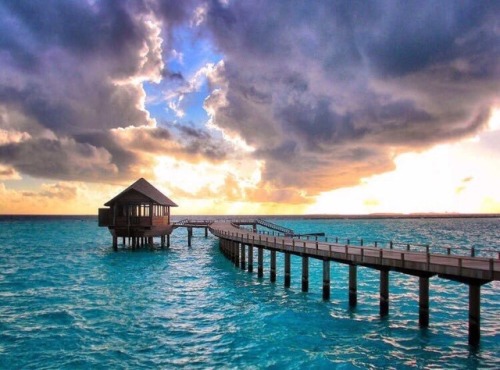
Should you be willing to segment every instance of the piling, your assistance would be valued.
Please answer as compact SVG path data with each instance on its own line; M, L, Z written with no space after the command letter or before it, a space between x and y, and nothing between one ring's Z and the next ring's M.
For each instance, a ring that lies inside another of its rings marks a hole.
M303 292L307 292L309 288L309 257L303 255L302 260L302 290Z
M419 326L424 328L429 326L429 322L429 277L419 277Z
M474 346L479 345L480 341L480 294L481 284L470 283L469 286L469 321L468 326L469 332L468 341L469 345Z
M328 260L323 260L323 299L326 300L330 299L330 261Z
M253 245L248 245L248 272L253 272Z
M357 305L357 265L349 265L349 306L353 307Z
M239 243L237 242L233 242L233 249L234 257L234 261L233 261L236 267L239 267L239 258L240 260L239 253Z
M187 229L188 235L188 246L191 247L192 239L191 241L193 234L193 229L192 227L188 227Z
M276 252L275 250L271 250L270 253L270 280L271 282L275 282L276 280Z
M247 269L246 268L246 258L245 254L246 250L245 245L246 244L242 243L240 245L240 268L243 270Z
M285 271L284 280L284 285L286 288L290 287L291 283L291 257L290 253L286 253L285 251L284 256L284 267Z
M389 270L384 269L380 269L380 316L383 317L387 316L389 312Z
M262 247L258 247L258 277L261 278L264 276L263 271L263 249Z

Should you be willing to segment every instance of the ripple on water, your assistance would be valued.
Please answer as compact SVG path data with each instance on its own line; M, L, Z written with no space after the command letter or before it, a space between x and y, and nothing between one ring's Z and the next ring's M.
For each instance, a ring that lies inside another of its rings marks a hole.
M96 227L95 219L81 222L72 221L1 224L8 231L0 236L0 303L0 368L193 368L400 368L499 368L499 282L489 283L482 287L482 344L476 352L467 347L467 306L468 292L466 286L437 278L431 278L430 327L425 330L418 329L418 279L390 272L390 315L382 321L379 316L379 272L365 268L358 268L358 306L352 309L348 307L348 268L332 263L332 299L327 302L322 300L322 266L320 261L310 260L310 293L302 293L300 281L301 259L292 256L292 286L288 289L283 288L283 257L278 255L278 282L269 283L269 256L265 255L265 278L239 270L219 253L216 240L195 234L192 248L187 248L182 229L171 237L172 246L169 250L113 251L109 245L109 232ZM437 244L444 236L454 243L462 240L477 243L475 234L457 232L471 224L449 225L445 223L399 221L394 223L367 221L353 225L351 221L302 221L293 221L305 231L327 227L334 233L355 234L370 239L412 239L417 229L424 232L414 239L430 239ZM495 230L494 225L475 222L478 231ZM495 237L487 236L488 240L499 240L497 231Z

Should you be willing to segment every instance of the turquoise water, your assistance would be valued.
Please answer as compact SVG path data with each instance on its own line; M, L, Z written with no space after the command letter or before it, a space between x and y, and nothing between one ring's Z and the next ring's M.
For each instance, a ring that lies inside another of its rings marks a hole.
M270 283L267 260L264 278L236 268L219 252L217 239L211 236L204 238L203 230L196 230L191 249L187 247L186 230L178 229L173 233L171 249L166 250L112 251L108 229L98 228L96 218L0 218L0 369L149 368L271 368L276 369L329 368L500 368L500 324L498 320L500 289L499 282L488 283L482 287L482 335L480 348L471 349L467 344L468 289L464 285L435 277L431 279L430 326L424 330L418 328L418 282L416 278L394 272L390 274L390 315L384 319L379 318L378 286L380 277L375 270L358 268L358 305L354 310L348 307L347 266L332 263L332 279L331 300L322 301L321 263L310 260L310 292L301 293L301 258L292 255L292 287L283 288L283 258L279 253L277 283ZM416 220L314 220L269 219L300 232L324 232L333 237L370 240L390 240L499 250L500 219Z

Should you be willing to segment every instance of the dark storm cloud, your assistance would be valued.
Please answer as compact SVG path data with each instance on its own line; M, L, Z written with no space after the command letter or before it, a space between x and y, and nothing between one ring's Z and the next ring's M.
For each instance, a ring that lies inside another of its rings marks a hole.
M117 169L115 165L110 162L111 157L106 150L94 147L88 144L81 144L71 140L32 139L18 143L13 143L0 146L0 156L3 162L11 165L21 172L37 177L70 180L77 179L91 181L95 181L112 178L113 175L117 175Z
M184 79L180 73L169 71L162 61L170 52L170 29L189 17L193 7L192 2L164 1L160 2L135 0L128 1L100 0L95 2L58 0L40 1L0 1L0 114L0 130L22 133L22 142L0 143L0 162L8 164L23 173L39 177L96 181L125 179L133 176L138 168L147 169L151 164L148 154L168 152L177 140L168 130L152 127L153 122L143 107L144 93L141 86L133 80ZM218 156L212 145L195 147L195 140L191 139L178 146L177 151L191 153L197 152L212 157ZM125 144L118 139L112 129L133 127L148 129L134 131L135 138ZM162 22L162 33L158 35L147 20L155 17ZM163 38L162 49L158 44L158 36Z
M215 124L230 132L237 133L256 149L255 155L266 161L265 179L276 183L302 186L313 192L356 183L360 178L393 168L392 158L395 152L426 148L433 144L455 140L474 134L483 128L489 116L489 110L498 99L499 68L498 17L500 6L498 2L456 1L425 2L419 1L337 1L333 2L277 1L231 2L224 4L213 1L208 11L207 23L217 44L225 55L224 65L213 80L213 87L225 89L224 100L207 100L207 104L215 113Z
M156 55L151 44L151 31L139 17L147 11L146 6L139 1L106 1L90 5L86 2L72 1L3 1L0 5L0 60L4 73L0 80L0 103L23 112L54 132L66 133L80 132L95 128L101 129L126 126L151 124L147 114L139 105L143 93L139 86L125 82L128 78L144 75L159 75L162 69L161 55ZM141 50L145 45L149 48L146 64Z

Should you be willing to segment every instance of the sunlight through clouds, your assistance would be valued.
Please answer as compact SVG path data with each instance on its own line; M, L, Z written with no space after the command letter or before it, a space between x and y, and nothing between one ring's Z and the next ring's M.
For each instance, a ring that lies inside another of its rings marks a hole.
M316 203L307 210L311 213L332 213L349 214L378 213L404 213L453 212L468 213L495 212L500 213L500 175L497 158L500 153L500 146L486 151L481 143L486 140L500 140L499 110L492 114L489 124L489 130L481 134L473 141L465 139L459 143L439 145L425 152L401 154L395 158L396 170L384 174L362 179L360 185L324 193L318 196Z

